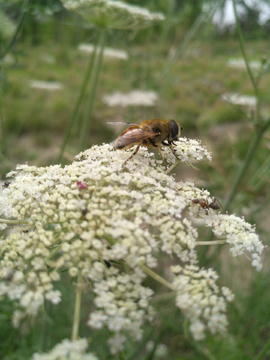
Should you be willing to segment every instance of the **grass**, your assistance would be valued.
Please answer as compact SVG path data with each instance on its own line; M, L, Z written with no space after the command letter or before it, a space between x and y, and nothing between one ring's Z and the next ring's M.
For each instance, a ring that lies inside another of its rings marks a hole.
M188 55L180 57L165 78L160 79L160 75L167 61L171 48L167 47L159 59L155 59L156 43L152 42L148 48L138 44L129 49L131 56L128 61L104 59L93 115L93 125L88 137L88 145L112 141L117 135L106 125L106 121L135 121L153 118L173 118L183 125L183 136L200 139L213 153L213 163L199 164L200 172L179 165L176 179L189 180L211 191L223 203L231 190L232 183L249 147L254 130L243 108L234 107L220 100L220 95L225 92L238 92L244 94L254 94L247 73L243 70L226 67L227 59L241 57L237 41L225 41L201 42L195 55ZM34 47L20 45L22 54L16 66L5 65L10 87L3 97L3 108L8 140L8 157L0 161L1 178L19 162L45 166L56 162L67 124L73 110L88 62L88 55L80 52L75 46L50 43ZM236 300L229 310L229 335L222 339L211 335L202 343L195 343L183 332L183 317L175 310L170 298L153 299L161 307L167 310L161 312L155 324L145 325L145 333L149 335L140 344L130 343L129 359L152 359L145 349L146 340L155 340L168 346L170 359L209 359L244 360L255 359L269 339L269 292L267 288L269 276L269 266L260 274L252 275L247 266L227 257L224 266L224 255L222 251L212 262L212 266L220 270L222 283L231 287L236 294ZM5 321L11 311L9 303L4 303L0 323L1 333L7 334L1 356L3 360L24 359L38 348L47 349L64 337L69 337L72 312L70 294L66 281L60 285L67 291L63 306L46 308L45 321L39 335L40 319L32 323L28 329L15 330ZM257 229L265 243L269 242L269 224L267 220L269 205L269 191L268 186L270 174L267 170L259 186L260 170L269 154L269 131L265 136L233 204L233 212L246 216L248 222L257 223ZM155 107L109 108L101 102L102 95L116 91L127 92L133 89L157 90L161 99ZM87 328L86 333L92 340L90 349L97 352L101 359L111 359L103 346L107 338L106 331L92 332ZM267 73L261 82L260 93L263 115L270 117L270 77ZM53 92L30 88L27 82L31 79L62 82L64 89ZM268 47L267 41L247 42L246 51L251 60L259 60ZM67 150L72 158L78 151L78 135L85 110L81 110ZM128 46L128 40L116 39L113 43L119 48ZM40 59L41 54L48 54L56 59L53 64ZM207 236L207 229L200 229L202 238ZM90 299L84 296L83 311ZM270 356L269 351L262 360Z

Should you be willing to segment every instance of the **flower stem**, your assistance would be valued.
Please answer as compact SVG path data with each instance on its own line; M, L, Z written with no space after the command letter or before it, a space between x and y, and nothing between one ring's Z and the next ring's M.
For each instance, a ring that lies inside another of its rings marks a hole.
M260 144L261 139L263 135L270 125L270 117L266 122L258 131L252 143L247 152L245 160L236 178L234 185L228 198L224 206L224 212L226 212L229 208L237 192L239 186L257 150Z
M140 265L140 268L148 275L152 277L152 278L168 288L174 291L175 289L171 283L170 283L160 276L144 265Z
M79 326L80 322L80 317L81 299L82 291L80 287L81 279L82 279L81 270L78 275L77 281L77 285L75 301L75 306L73 322L72 335L71 340L74 341L78 339Z
M61 244L57 246L50 254L47 258L47 259L51 259L61 248L61 245L63 244Z
M165 174L167 174L171 171L172 171L175 166L181 161L179 160L177 160L173 163L175 164L172 164L170 168L168 168L165 172Z
M30 0L26 0L22 5L22 13L17 27L9 44L1 55L0 58L0 60L2 60L10 50L15 42L17 38L19 32L22 26L25 19L26 14L29 10L28 4Z
M58 159L58 162L61 162L67 143L70 137L71 130L74 125L77 118L82 101L85 94L85 91L93 68L94 60L96 56L96 46L94 52L90 58L89 62L84 79L84 80L81 87L80 93L78 98L71 118L67 127L64 140L61 149Z
M8 151L7 136L5 123L3 113L2 107L3 91L4 90L0 89L1 93L0 102L0 123L1 141L1 151L3 156L7 156L8 155ZM2 73L3 71L1 65L0 67L0 75L2 78Z
M227 240L216 240L214 241L198 241L196 242L196 246L199 245L221 245L227 242L225 241Z
M81 136L81 142L80 146L81 150L85 149L90 126L92 118L92 113L98 82L100 72L102 63L104 46L106 37L106 30L101 30L97 46L96 45L95 57L93 65L93 71L91 72L90 85L90 90L89 97L87 102L89 105L87 113L85 117L82 125ZM99 52L97 52L97 47L99 47Z
M255 360L262 360L264 358L268 351L270 347L270 338L266 343L264 347L261 351L256 358L253 359Z
M239 42L242 55L245 62L246 68L254 89L254 91L256 98L256 107L255 120L258 121L259 109L259 92L257 82L254 77L251 71L249 64L244 47L243 41L243 37L242 33L237 14L235 0L233 0L233 6L235 19L238 37Z
M123 351L119 352L118 356L119 360L126 360L126 359L125 355Z
M27 221L22 221L14 220L0 219L0 223L4 223L12 225L23 225L21 224L25 225L24 224L28 225L30 223Z

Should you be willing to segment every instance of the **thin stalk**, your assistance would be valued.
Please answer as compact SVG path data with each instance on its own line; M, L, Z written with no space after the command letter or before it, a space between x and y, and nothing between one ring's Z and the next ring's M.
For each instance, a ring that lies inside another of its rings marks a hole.
M80 285L82 277L81 270L78 275L77 281L77 285L75 301L75 306L73 322L72 335L71 340L74 341L78 339L79 326L80 322L80 315L81 301L82 291L80 287Z
M148 275L152 277L152 278L168 288L174 291L175 291L175 289L172 284L168 282L163 278L144 265L140 265L140 268Z
M23 3L22 8L22 13L18 23L18 25L15 32L14 33L12 38L10 42L4 51L1 55L0 57L0 61L3 59L12 47L14 43L15 42L19 32L22 26L25 19L26 14L28 11L28 6L29 0L27 0Z
M245 160L237 176L234 184L230 194L223 208L224 212L226 212L229 210L230 206L234 199L236 194L237 194L238 188L242 181L251 162L255 154L259 147L262 136L270 125L270 117L268 120L256 135L254 139L252 144L247 152ZM208 249L206 246L200 253L200 258L204 258L204 265L207 266L212 260L212 259L216 257L220 250L220 246L217 246L216 250L206 259L205 256ZM214 235L212 231L208 236L207 241L211 241Z
M51 259L61 248L62 244L58 245L48 256L47 259Z
M255 95L257 100L256 105L256 116L255 120L258 121L259 109L259 93L257 83L251 71L246 54L244 47L243 41L243 37L238 18L236 8L235 0L233 0L233 5L234 13L236 24L237 31L239 43L241 51L247 70L249 76L253 86Z
M169 32L169 29L174 25L171 20L174 13L175 4L175 0L171 0L173 1L169 1L167 11L166 18L163 24L161 33L159 37L158 45L156 54L156 58L159 58L165 43L167 37Z
M90 126L92 118L92 113L98 82L100 72L102 64L104 46L105 44L106 34L106 30L104 29L102 30L101 30L98 43L99 51L93 65L93 70L91 74L90 85L90 91L89 95L90 95L88 100L89 106L87 114L87 116L85 116L84 122L82 125L82 130L81 132L82 136L82 140L80 146L81 150L85 149Z
M196 19L187 33L181 44L178 48L175 54L171 60L167 62L167 63L164 69L160 75L158 79L159 81L163 79L170 69L175 63L181 55L186 49L188 45L197 32L202 23L210 20L221 5L221 1L218 1L215 5L214 4L209 12L201 12L199 16Z
M3 156L7 156L8 152L7 140L7 136L5 126L4 118L2 108L2 100L3 96L1 96L0 103L0 119L1 137L1 151L3 155Z
M263 360L268 351L270 347L270 338L266 343L264 347L261 351L256 358L253 359L255 360Z
M236 178L234 185L228 198L224 206L224 212L226 212L229 208L237 192L239 186L242 181L247 170L260 144L261 139L263 135L270 125L270 117L267 122L260 128L247 152L245 160Z
M26 221L12 220L4 219L0 219L0 223L4 223L12 225L23 225L21 224L25 225L24 224L28 225L29 223L30 222Z
M118 356L119 360L126 360L126 359L125 355L123 351L119 352Z
M213 241L196 241L196 246L199 245L221 245L227 242L225 241L227 240L217 240Z
M181 161L176 159L174 164L172 165L171 166L171 167L166 170L165 173L166 174L167 174L172 171L175 166Z
M96 56L96 46L94 52L90 58L88 66L86 72L77 101L71 118L70 119L68 126L66 130L65 136L61 149L58 159L58 163L62 161L63 154L65 150L68 141L70 137L71 130L73 127L77 118L82 101L85 94L85 91L93 68L94 60Z
M243 43L243 37L239 22L237 13L236 8L235 0L233 0L233 5L234 13L236 24L237 31L238 37L239 42L241 51L247 70L255 91L255 93L257 89L257 85L250 68L247 57L245 51Z

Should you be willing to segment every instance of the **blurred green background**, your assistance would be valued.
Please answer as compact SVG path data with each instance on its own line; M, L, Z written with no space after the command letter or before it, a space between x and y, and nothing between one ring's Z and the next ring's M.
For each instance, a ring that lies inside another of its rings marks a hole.
M178 180L194 182L196 186L208 189L222 204L226 202L248 151L258 132L258 125L266 123L270 116L270 78L268 65L270 57L270 1L260 1L260 8L248 0L236 2L245 51L258 87L257 99L259 107L245 98L237 104L223 98L235 94L254 97L254 87L244 65L235 24L231 1L175 0L134 0L127 3L146 7L151 11L163 13L167 19L149 25L146 29L119 30L107 29L105 46L126 51L127 60L104 56L91 113L88 109L93 88L87 86L61 160L63 165L69 163L81 149L81 131L86 118L89 123L86 147L113 141L123 129L110 126L108 122L135 122L155 118L174 119L183 126L182 136L198 139L212 152L212 163L203 162L196 165L200 171L179 164L173 171ZM79 44L97 44L101 28L80 19L79 15L66 10L59 0L46 0L12 1L0 1L0 100L1 138L0 167L1 179L20 162L44 167L59 162L59 155L75 109L92 55L79 49ZM140 345L130 344L129 359L269 359L270 318L269 267L269 252L266 247L264 270L259 274L254 274L247 265L229 257L227 249L211 250L201 254L202 265L214 267L220 273L221 283L232 288L237 298L229 309L229 335L222 339L213 336L201 343L196 343L184 334L181 314L174 309L173 301L164 297L153 299L159 307L165 303L166 311L160 313L155 325L145 325L146 337ZM268 129L262 135L230 205L230 211L257 225L257 231L265 245L269 243L269 225L270 133ZM70 333L69 324L73 298L68 298L65 310L47 309L47 328L36 335L35 324L28 334L11 328L5 321L11 310L10 303L4 305L0 320L0 331L8 334L0 348L0 359L25 359L44 341L43 348L48 349ZM127 93L134 90L155 91L159 99L153 106L110 106L103 101L103 96L116 92ZM154 351L146 352L145 345L148 340L167 345L167 354L160 357ZM97 335L86 329L88 336L92 338L93 350L104 359L113 358L95 345L97 336L106 340L105 332ZM32 87L34 79L61 87L53 90ZM209 238L209 230L201 226L201 239Z

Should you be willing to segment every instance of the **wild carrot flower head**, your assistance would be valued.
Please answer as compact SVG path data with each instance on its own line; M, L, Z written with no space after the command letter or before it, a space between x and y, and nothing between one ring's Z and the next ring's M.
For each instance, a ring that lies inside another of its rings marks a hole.
M116 0L62 0L65 7L78 13L87 21L100 27L119 29L138 29L147 27L154 21L160 21L165 19L164 15L160 13L151 13L148 9L134 5L130 5L124 2Z
M46 300L55 305L61 303L61 293L56 286L64 270L72 277L81 276L92 285L95 309L89 314L88 325L96 330L105 327L110 331L111 337L108 341L112 354L116 354L123 349L127 333L137 340L141 337L143 321L150 319L155 315L150 301L155 292L144 284L145 278L159 267L160 253L172 259L171 278L165 279L163 284L176 293L176 304L190 322L190 330L195 339L203 339L207 330L214 334L226 330L226 302L234 298L227 288L219 289L216 283L218 276L212 269L199 269L196 249L199 233L185 213L188 208L195 217L201 209L191 201L195 198L211 199L209 191L197 189L192 183L176 182L174 178L164 173L163 162L143 148L124 166L124 162L130 154L125 151L115 150L109 144L100 146L95 146L79 154L73 163L63 168L59 165L39 168L34 166L21 165L7 175L12 183L2 189L0 197L0 222L2 229L13 227L0 241L0 295L8 297L14 304L13 325L18 326L28 316L36 316ZM206 218L207 225L212 227L217 236L223 236L230 247L233 256L239 256L247 252L251 253L252 265L261 270L260 257L263 247L252 226L236 216L217 214L210 208ZM185 164L211 158L210 154L198 141L182 138L175 145L176 154ZM170 152L163 151L169 163L174 161Z
M50 352L46 353L37 353L33 354L31 360L71 360L75 359L86 360L99 360L96 356L91 353L86 353L86 348L87 350L88 344L87 339L84 338L79 340L73 341L66 339L61 342L54 347Z

